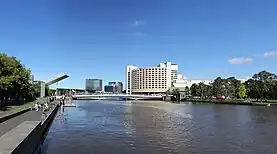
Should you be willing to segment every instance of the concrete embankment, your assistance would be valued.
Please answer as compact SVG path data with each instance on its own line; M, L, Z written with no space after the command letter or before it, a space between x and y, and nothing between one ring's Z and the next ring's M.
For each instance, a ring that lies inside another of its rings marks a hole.
M277 106L277 103L269 103L253 102L249 102L233 101L218 101L202 100L203 101L199 100L189 100L184 102L187 102L185 103L200 104L221 104L236 105L244 105L259 106ZM180 101L183 102L185 101Z
M44 140L50 125L54 118L56 114L59 107L59 105L58 101L55 101L49 104L50 108L50 109L46 114L46 115L40 113L42 112L38 111L35 111L31 110L23 114L8 120L1 123L0 124L4 126L8 121L11 121L15 119L15 118L20 119L20 117L29 114L36 114L37 119L31 119L31 121L29 121L30 117L25 117L25 119L21 123L2 135L0 138L0 154L29 154L36 153L36 152L39 148L41 144L41 141Z
M56 114L59 108L59 104L60 103L56 102L53 107L54 108L49 109L51 110L46 113L47 115L48 116L44 119L43 119L41 123L42 127L41 141L45 141L44 140L46 136L50 126L52 122L53 121Z

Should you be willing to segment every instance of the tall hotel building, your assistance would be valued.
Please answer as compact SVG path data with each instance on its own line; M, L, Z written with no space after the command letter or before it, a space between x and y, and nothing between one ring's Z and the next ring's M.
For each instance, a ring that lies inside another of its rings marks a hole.
M178 69L178 65L176 64L172 64L171 62L167 62L165 63L161 63L157 66L155 67L139 68L135 66L127 66L126 75L126 92L127 94L136 93L163 93L167 91L171 86L173 81L177 79L178 77L178 73L177 75Z

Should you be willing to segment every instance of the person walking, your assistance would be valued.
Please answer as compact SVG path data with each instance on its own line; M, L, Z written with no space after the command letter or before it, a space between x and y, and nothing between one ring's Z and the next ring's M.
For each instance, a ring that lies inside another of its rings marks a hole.
M64 106L65 104L65 95L63 93L62 98L62 102Z

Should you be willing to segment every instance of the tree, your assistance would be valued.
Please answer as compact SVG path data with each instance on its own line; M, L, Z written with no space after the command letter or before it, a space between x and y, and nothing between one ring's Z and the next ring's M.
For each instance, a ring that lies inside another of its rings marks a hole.
M244 84L247 90L247 94L250 98L254 98L258 100L261 96L260 93L260 87L259 89L260 84L257 83L259 82L253 79L248 79L250 80L247 80Z
M169 89L165 92L166 94L167 95L171 95L171 90Z
M204 91L203 95L205 98L209 98L207 97L212 96L212 86L210 85L204 85Z
M41 89L41 82L39 82L34 84L33 83L34 93L34 94L36 98L39 97L40 97ZM54 91L50 90L48 85L46 85L45 88L45 96L50 96L53 92Z
M177 89L173 89L171 93L173 95L179 95L179 92L180 94L178 87Z
M227 94L228 96L226 97L237 98L238 90L241 85L242 85L241 81L238 80L234 77L230 77L226 79L225 84L228 84L226 85L227 89Z
M204 96L205 86L205 84L201 82L198 84L198 86L199 90L201 99L202 100Z
M190 89L187 85L185 88L185 94L187 98L190 94Z
M166 92L166 95L173 95L175 101L176 100L180 100L180 91L177 87L177 89L171 89L173 90L168 89Z
M238 89L241 85L241 81L238 80L234 77L230 77L226 79L219 77L217 78L216 78L212 84L212 94L216 96L223 96L223 95L230 98L237 98L237 95Z
M206 98L207 98L207 97L212 95L212 87L209 85L207 85L202 82L201 81L198 85L200 95L201 99Z
M274 81L269 84L271 85L268 85L269 89L268 88L268 93L266 95L267 100L268 99L272 99L276 100L277 98L277 81Z
M270 84L274 81L273 80L277 78L277 76L275 74L265 71L261 71L261 72L254 74L252 78L257 82L254 83L256 83L261 95L260 97L261 101L263 100L264 96L265 93L267 95L270 88Z
M224 84L225 80L220 77L217 77L212 84L212 94L216 96L221 96L226 94L226 92Z
M191 96L196 97L197 96L198 98L201 94L199 86L196 84L192 84L191 88L190 86Z
M242 85L238 88L238 94L239 98L246 98L247 97L246 92L247 92L245 87L246 86Z
M5 54L4 53L0 53L0 94L1 106L3 106L7 105L9 99L18 100L26 100L26 99L31 97L33 88L32 89L32 85L29 82L30 72L31 74L30 70L26 69L15 57L9 57Z
M180 93L179 89L173 89L171 93L176 99L176 100L180 100Z

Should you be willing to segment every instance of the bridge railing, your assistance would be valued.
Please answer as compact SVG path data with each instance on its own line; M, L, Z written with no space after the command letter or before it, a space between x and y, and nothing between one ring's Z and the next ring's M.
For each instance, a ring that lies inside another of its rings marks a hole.
M133 97L148 98L160 98L164 96L160 95L142 95L126 94L92 94L90 95L72 95L73 98L82 97Z

